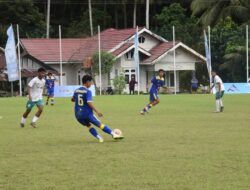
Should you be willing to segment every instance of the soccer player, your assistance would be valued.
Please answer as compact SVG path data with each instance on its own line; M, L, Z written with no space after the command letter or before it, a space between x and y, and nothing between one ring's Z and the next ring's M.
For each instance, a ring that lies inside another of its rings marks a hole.
M87 127L88 127L90 133L101 142L103 142L104 141L102 137L97 133L96 129L91 126L91 124L95 125L101 129L106 133L110 135L115 139L121 139L124 137L116 135L113 130L106 125L102 124L95 116L93 112L95 112L100 118L104 115L98 111L93 104L92 93L88 88L91 86L92 82L92 78L90 75L86 75L82 77L82 82L83 86L75 90L74 94L72 98L72 102L75 102L75 116L78 122Z
M50 98L51 100L51 105L54 105L54 92L55 80L56 80L54 76L53 76L51 72L50 73L49 71L48 76L46 79L47 96L47 98L46 104L47 106Z
M211 73L213 78L213 84L211 88L212 90L214 86L215 87L216 93L216 109L215 113L223 112L224 108L222 100L222 98L224 94L224 85L221 78L217 75L215 71L211 71L213 72Z
M159 104L159 100L158 93L159 89L164 86L164 71L165 70L161 69L158 71L158 75L154 77L151 81L152 85L150 91L150 103L140 112L142 116L143 115L147 112L148 112L149 109L158 104Z
M39 68L38 71L38 76L33 78L29 83L28 86L28 98L29 98L26 105L26 110L21 119L20 127L24 127L26 120L26 119L34 106L35 105L37 106L38 110L32 120L31 125L32 127L36 128L36 123L40 116L43 110L43 104L44 106L43 100L42 93L43 95L43 90L45 85L45 81L44 76L45 78L46 73L45 69L41 68Z

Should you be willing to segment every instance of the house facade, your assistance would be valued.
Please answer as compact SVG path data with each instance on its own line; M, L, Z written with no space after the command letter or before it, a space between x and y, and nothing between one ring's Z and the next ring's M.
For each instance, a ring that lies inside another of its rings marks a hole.
M170 90L174 88L174 59L173 52L175 49L176 55L175 57L176 63L177 93L179 90L179 73L182 71L195 71L195 64L204 64L206 60L203 56L181 42L176 42L175 44L157 35L145 28L139 28L138 32L140 68L139 80L140 84L140 91L147 92L150 86L148 85L151 79L159 69L164 69L166 72L166 86L168 86ZM101 50L108 52L114 55L116 62L113 66L112 70L108 77L107 75L102 75L102 90L106 89L108 85L108 80L111 80L111 85L114 77L122 73L125 75L127 84L133 76L138 81L137 67L134 61L134 41L136 29L125 29L119 30L111 28L101 32L100 36L101 40ZM62 72L63 76L62 80L63 85L79 85L81 82L81 77L90 71L91 65L97 63L93 63L91 58L98 50L98 36L86 38L62 39ZM60 73L60 62L59 39L21 39L22 55L22 68L31 69L36 69L42 64ZM96 84L99 88L99 76L96 76ZM128 91L128 83L125 90Z

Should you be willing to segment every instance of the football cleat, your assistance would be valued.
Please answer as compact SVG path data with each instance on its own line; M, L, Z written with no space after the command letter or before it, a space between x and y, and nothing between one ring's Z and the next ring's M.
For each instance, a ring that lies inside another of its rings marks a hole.
M24 126L24 123L20 123L20 127L23 128L24 128L25 124Z
M36 128L36 123L35 122L31 122L30 125L34 128Z
M118 140L123 139L125 137L115 134L112 135L113 139Z
M224 107L223 106L220 108L220 112L223 112L224 111Z

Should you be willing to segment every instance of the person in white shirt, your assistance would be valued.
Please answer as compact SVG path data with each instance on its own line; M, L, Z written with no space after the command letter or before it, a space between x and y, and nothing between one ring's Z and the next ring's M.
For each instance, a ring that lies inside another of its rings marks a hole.
M46 73L45 69L41 68L39 68L38 71L38 76L33 78L29 83L28 86L28 98L29 98L26 105L26 110L21 119L21 122L20 127L24 127L26 120L26 119L34 106L36 105L38 109L38 110L32 120L31 125L32 127L36 128L36 123L40 116L43 110L44 103L43 102L43 90L45 85L45 81L44 76L45 78Z
M211 88L211 89L215 87L216 93L216 109L215 113L223 112L224 108L222 100L222 98L224 94L224 85L222 79L217 75L215 71L211 71L213 72L211 73L213 78L213 84Z

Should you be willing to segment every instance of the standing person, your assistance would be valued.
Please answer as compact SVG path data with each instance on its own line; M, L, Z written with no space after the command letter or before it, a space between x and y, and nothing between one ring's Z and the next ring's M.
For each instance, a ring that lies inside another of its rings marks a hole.
M159 104L159 100L158 93L159 89L164 86L164 71L165 70L161 69L158 71L158 75L154 77L151 81L152 85L150 91L150 103L140 112L142 116L143 115L147 112L148 112L149 109L158 104Z
M97 133L96 129L91 126L91 124L95 125L101 129L106 133L110 135L115 139L121 139L124 137L118 135L114 133L114 131L106 125L102 124L95 116L93 112L95 112L100 118L104 115L98 111L93 104L92 93L89 89L92 83L92 78L90 75L86 75L82 77L82 82L83 86L75 90L74 94L72 98L72 102L75 102L75 116L78 122L87 127L88 127L90 133L101 142L103 142L104 141L102 137Z
M130 96L132 92L134 96L135 84L137 84L137 83L134 76L133 75L129 83L129 88Z
M43 100L42 93L43 95L43 90L45 85L45 81L44 76L45 78L46 73L45 69L41 68L39 68L38 71L38 76L33 78L28 84L28 98L29 98L26 105L26 110L21 119L20 127L24 127L26 120L26 119L34 106L35 105L37 106L38 110L32 120L31 125L32 127L36 128L36 123L40 116L43 110L43 104L44 106Z
M216 109L215 113L223 112L224 108L222 100L222 98L224 94L224 85L221 78L216 74L216 71L212 71L212 74L211 72L213 79L213 84L211 88L212 90L214 86L215 87L216 93Z
M51 100L51 104L53 107L54 103L54 92L55 80L56 80L54 76L53 76L51 72L49 72L47 77L46 80L47 95L47 99L46 104L47 106L50 98Z
M196 93L198 88L198 81L196 77L195 78L195 74L193 74L191 81L191 93L194 93L192 92Z

